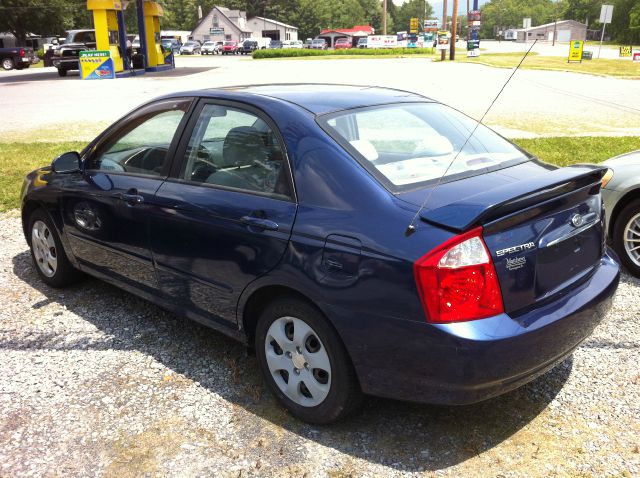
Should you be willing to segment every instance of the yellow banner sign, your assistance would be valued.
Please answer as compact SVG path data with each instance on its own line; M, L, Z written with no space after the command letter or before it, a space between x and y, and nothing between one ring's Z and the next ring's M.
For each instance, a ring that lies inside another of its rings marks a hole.
M632 46L620 46L619 49L619 56L622 57L631 57L632 55Z
M570 43L570 48L568 60L569 62L574 61L582 61L582 56L584 41L572 40Z

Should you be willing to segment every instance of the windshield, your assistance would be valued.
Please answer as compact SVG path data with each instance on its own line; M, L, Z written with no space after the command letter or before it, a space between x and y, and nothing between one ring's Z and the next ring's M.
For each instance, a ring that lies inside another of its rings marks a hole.
M205 46L214 46L215 44L214 42L208 41L210 42L206 42L202 45Z
M193 46L197 44L194 42L188 42L183 46Z
M327 115L320 119L325 130L377 177L392 190L405 189L419 183L435 180L441 177L450 178L461 175L477 174L529 159L521 150L483 125L479 125L470 139L469 136L478 122L457 111L438 103L407 103L355 109Z
M225 44L223 45L228 46L234 46L236 43L232 41L227 41L223 43Z

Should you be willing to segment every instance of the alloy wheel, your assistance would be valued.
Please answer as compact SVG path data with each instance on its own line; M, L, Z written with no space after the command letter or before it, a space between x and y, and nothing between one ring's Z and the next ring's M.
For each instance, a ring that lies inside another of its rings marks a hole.
M297 318L288 316L276 319L268 329L265 339L265 355L268 368L278 388L291 400L300 406L309 407L317 406L325 400L330 391L332 374L330 360L325 347L315 331L305 322Z
M42 273L47 277L53 277L56 272L58 263L57 258L57 252L55 242L52 234L47 225L42 221L39 220L34 223L32 228L31 243L35 259L38 266Z
M625 227L623 235L624 248L631 261L640 267L640 212L631 217Z

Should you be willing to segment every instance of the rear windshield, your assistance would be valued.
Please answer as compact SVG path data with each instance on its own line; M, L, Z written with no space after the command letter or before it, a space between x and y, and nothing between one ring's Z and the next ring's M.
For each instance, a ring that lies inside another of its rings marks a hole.
M483 125L479 125L471 137L471 133L478 123L474 120L453 109L438 103L406 103L355 109L327 115L318 119L326 131L367 169L391 190L404 190L412 188L419 184L437 180L441 177L450 180L506 167L529 159L523 151Z

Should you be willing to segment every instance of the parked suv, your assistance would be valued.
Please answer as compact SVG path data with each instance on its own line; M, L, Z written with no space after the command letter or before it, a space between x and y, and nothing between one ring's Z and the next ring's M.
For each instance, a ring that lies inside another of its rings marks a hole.
M250 54L254 51L258 49L259 49L258 43L259 42L250 40L245 40L239 50L240 54Z
M193 55L202 53L201 52L201 46L199 42L197 41L191 40L184 43L180 49L180 53L181 55L186 54L193 54Z
M222 53L223 55L232 54L237 54L239 49L238 43L234 41L225 41L222 48Z
M218 44L214 41L207 41L202 45L201 52L204 55L216 54L219 50L220 48Z
M326 40L322 39L315 39L311 41L310 49L315 49L326 50L328 47Z
M81 30L69 30L63 43L54 50L53 66L57 68L59 76L65 77L70 70L79 70L79 52L86 50L96 50L96 41L95 30L85 29Z

